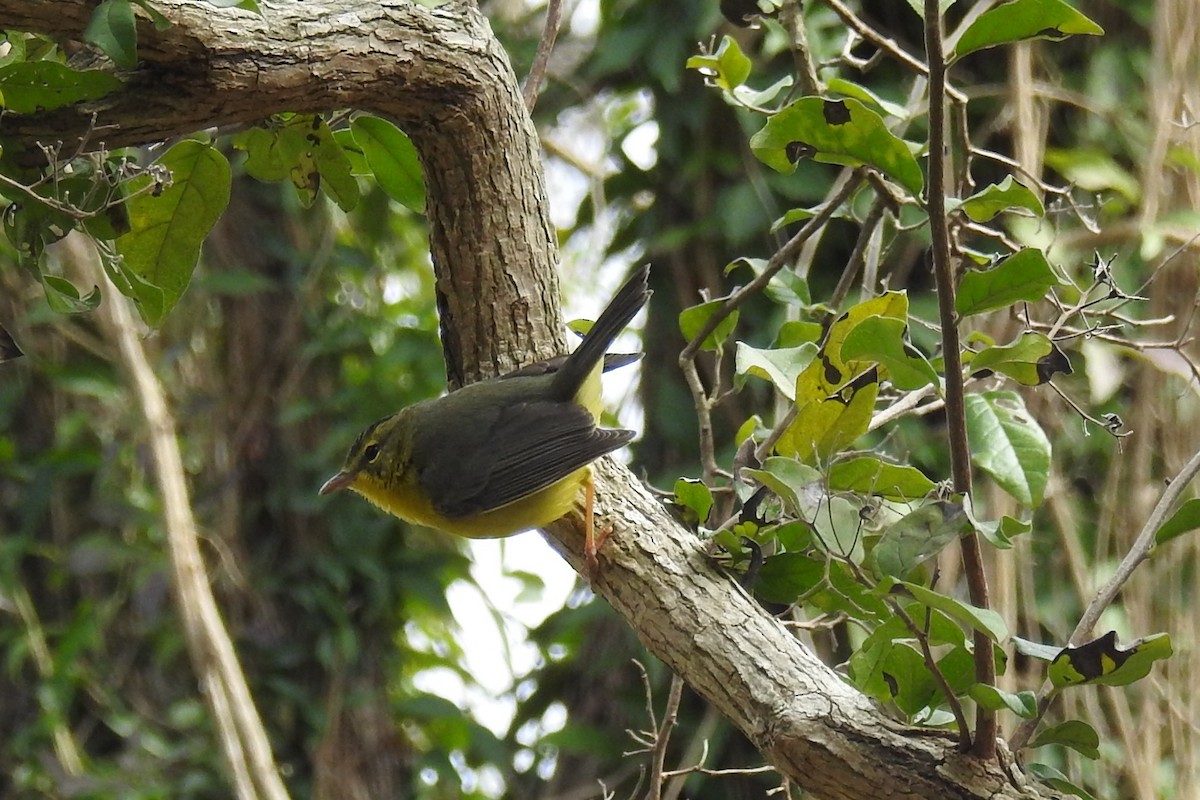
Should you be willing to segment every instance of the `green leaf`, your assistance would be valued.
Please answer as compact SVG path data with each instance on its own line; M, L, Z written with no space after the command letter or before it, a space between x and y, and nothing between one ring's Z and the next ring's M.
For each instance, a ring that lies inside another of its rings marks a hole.
M701 481L692 479L681 478L676 481L674 488L675 503L680 506L691 511L697 524L702 524L706 521L714 503L712 494L708 487Z
M821 161L854 166L868 164L894 179L914 196L919 195L924 187L923 174L907 143L890 132L882 118L860 101L852 98L838 100L806 96L797 100L770 118L764 127L751 138L751 147L758 158L781 173L792 173L799 158L811 155Z
M751 62L742 52L736 40L726 34L714 54L691 56L686 63L687 69L696 69L724 90L729 91L745 83L751 72Z
M824 493L821 474L817 470L794 459L780 456L773 456L766 459L761 469L744 469L743 473L747 479L756 480L780 498L790 516L804 518L809 518L819 504L819 499Z
M1200 528L1200 499L1193 498L1186 501L1155 533L1155 544L1159 545L1190 531Z
M770 228L770 233L775 233L785 227L794 223L808 220L817 215L815 210L808 208L795 208L788 211L773 222Z
M1006 708L1022 718L1031 719L1035 717L1037 712L1036 696L1034 692L1026 690L1014 694L986 684L974 684L969 691L969 696L983 707L994 711L998 711Z
M1087 723L1080 720L1069 720L1062 723L1042 730L1029 746L1034 748L1049 745L1061 745L1075 750L1091 760L1099 759L1099 736L1095 729Z
M935 501L914 510L886 529L872 551L871 556L880 575L904 578L921 563L937 554L949 544L972 530L972 525L961 504L945 501Z
M761 90L754 89L746 85L735 86L731 92L737 103L753 107L763 107L769 103L784 90L790 89L794 82L793 75L784 75L778 80Z
M812 361L817 351L817 345L812 343L806 344L796 347L769 349L760 349L752 347L740 341L736 345L735 371L737 375L750 375L768 380L791 401L795 399L796 382L799 375Z
M826 573L824 560L818 560L801 553L783 553L766 559L760 570L754 587L756 594L768 602L790 604L819 584L824 578Z
M864 455L834 462L829 470L828 479L830 489L836 491L849 491L867 495L874 495L903 502L916 500L925 497L936 488L936 484L918 469L912 466L888 463L876 456Z
M408 136L393 124L381 118L361 114L351 121L351 130L380 186L388 196L415 212L423 215L426 207L426 194L423 174L417 152Z
M85 40L97 46L119 67L130 69L136 66L137 60L136 54L137 34L132 3L128 0L105 0L94 9L90 20L83 34Z
M871 369L826 397L818 399L797 397L798 411L795 418L777 442L776 449L780 454L793 456L803 461L824 461L848 447L868 430L879 388L877 370Z
M963 317L1003 308L1018 302L1035 302L1044 298L1051 288L1061 284L1042 252L1034 248L1025 248L1006 258L993 268L985 271L969 270L964 274L956 295L956 313Z
M785 553L765 559L754 588L756 594L769 602L790 604L802 597L805 604L825 613L845 613L856 619L886 619L890 617L890 611L885 602L858 582L848 567L841 562L828 562L822 558L816 559L801 553Z
M1021 397L1012 391L996 391L979 394L968 394L965 399L968 432L973 461L1019 502L1031 508L1041 503L1048 478L1052 447L1040 426L1028 413Z
M681 312L678 319L681 332L686 341L691 342L707 324L710 318L724 307L725 300L714 300L691 307ZM739 315L739 311L735 310L723 318L701 344L703 349L716 350L721 344L735 329Z
M73 314L90 312L97 307L101 299L99 287L94 287L86 296L82 296L77 288L69 281L60 277L43 273L41 278L48 304L56 313Z
M109 73L100 70L76 71L56 62L49 61L18 62L0 68L0 95L4 109L12 113L23 114L33 113L41 110L50 110L82 101L96 99L123 87L122 81Z
M822 492L816 513L809 517L815 533L815 540L827 553L861 563L863 556L863 535L864 520L862 514L863 505L852 501L842 496L832 496Z
M954 61L971 52L1004 44L1036 38L1059 41L1073 34L1104 35L1103 29L1090 19L1061 0L1014 0L1001 4L982 14L970 25L955 44L950 60Z
M889 688L890 698L901 712L910 717L931 704L938 692L936 682L925 663L924 657L917 647L906 642L894 642L879 666L881 674Z
M144 192L127 200L131 230L115 241L126 268L140 280L160 290L161 296L139 290L136 284L130 287L143 319L151 326L157 326L174 306L189 283L202 243L228 203L231 184L231 171L225 157L214 148L198 141L188 140L175 144L158 162L172 172L172 184L158 193Z
M313 201L318 190L323 186L328 194L344 212L353 210L359 200L359 186L353 175L350 161L323 118L317 115L312 119L306 137L310 147L302 154L299 164L292 168L291 176L303 201L306 197L309 205Z
M1045 385L1056 373L1071 374L1073 370L1067 356L1044 334L1036 332L1025 332L1009 345L988 347L973 356L969 363L971 374L976 375L985 371L1002 373L1027 386Z
M159 11L155 7L149 0L134 0L135 4L139 7L150 17L155 29L161 32L167 30L171 27L171 23L169 19Z
M986 540L998 549L1010 549L1013 545L1012 539L1018 535L1029 533L1032 529L1032 524L1028 522L1023 522L1011 516L1003 515L999 521L976 521L976 528Z
M1083 645L1064 647L1051 663L1047 675L1056 688L1089 684L1120 686L1132 683L1146 676L1156 661L1169 657L1173 652L1169 636L1164 633L1138 639L1123 648L1117 644L1117 635L1114 630Z
M815 345L820 341L824 334L824 330L819 323L794 320L789 320L781 324L772 347L779 348L789 348L811 343ZM792 391L794 395L794 385Z
M907 109L901 104L888 101L879 96L869 88L842 78L834 77L826 81L827 90L854 98L874 108L879 112L901 119L906 119L909 115Z
M979 632L983 633L996 642L1002 642L1007 635L1007 629L1002 617L992 609L984 609L936 592L918 584L897 580L893 585L892 590L898 585L902 585L920 603L940 611Z
M842 346L840 355L843 361L865 360L878 362L886 371L886 376L896 388L902 391L910 391L929 385L939 386L939 376L926 357L907 340L908 327L905 320L880 316L873 316L865 319L848 332Z
M924 0L906 0L910 6L918 16L924 19L925 13ZM950 8L957 0L938 0L939 13L944 14L946 10Z
M1046 163L1080 188L1090 192L1115 192L1130 204L1140 202L1141 186L1138 179L1116 161L1110 153L1098 149L1075 148L1071 149L1049 149L1046 154Z
M769 298L780 304L806 306L811 303L811 295L806 280L792 270L785 269L777 272L770 278L765 291ZM758 277L767 270L768 260L748 257L741 257L729 263L725 269L726 276L740 267L748 267Z
M1074 784L1055 768L1046 764L1032 763L1027 766L1030 773L1047 785L1059 791L1068 793L1086 800L1095 800L1094 796Z
M235 148L245 151L247 156L244 166L248 174L258 180L266 182L280 181L289 178L293 167L297 164L308 143L306 137L309 118L294 118L286 122L274 122L265 127L252 128L234 135L231 140Z
M1014 635L1012 639L1016 652L1048 663L1053 661L1062 651L1061 647L1032 641Z
M992 184L962 201L960 208L975 222L987 222L1002 212L1013 209L1024 209L1041 218L1046 213L1043 204L1033 192L1010 175L1000 184Z

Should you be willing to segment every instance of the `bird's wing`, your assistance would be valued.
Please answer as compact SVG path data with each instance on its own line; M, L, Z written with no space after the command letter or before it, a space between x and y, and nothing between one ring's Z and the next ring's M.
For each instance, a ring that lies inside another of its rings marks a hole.
M529 401L509 405L500 410L475 445L458 454L446 453L420 475L420 479L438 511L449 518L460 518L497 509L535 493L568 476L601 456L620 447L633 437L633 431L597 428L591 415L583 406L553 401Z

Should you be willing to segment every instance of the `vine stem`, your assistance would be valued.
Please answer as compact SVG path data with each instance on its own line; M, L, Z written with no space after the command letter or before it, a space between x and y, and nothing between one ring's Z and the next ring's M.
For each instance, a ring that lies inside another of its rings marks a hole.
M290 800L233 643L222 619L200 549L198 528L192 510L175 424L166 397L141 342L126 300L113 291L100 306L101 321L117 347L121 361L129 375L136 404L145 422L161 499L173 588L191 661L214 719L217 734L237 800Z
M960 345L955 308L955 290L945 200L947 177L946 62L944 52L942 22L938 0L925 0L925 36L929 81L929 144L927 204L931 231L933 264L937 291L945 368L946 421L948 429L953 486L956 493L969 496L973 487L967 434ZM980 608L990 608L989 590L978 533L973 532L961 538L962 559L971 603ZM994 711L978 706L976 718L976 730L973 742L968 731L963 731L961 741L980 759L995 759L997 724ZM994 685L996 677L991 638L977 630L973 635L976 679L980 684Z

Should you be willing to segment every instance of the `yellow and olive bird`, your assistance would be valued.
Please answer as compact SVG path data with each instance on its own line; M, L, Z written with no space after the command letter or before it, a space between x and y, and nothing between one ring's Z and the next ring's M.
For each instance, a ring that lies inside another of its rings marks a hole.
M438 398L419 402L368 426L351 446L341 470L319 489L322 495L348 488L401 519L463 537L476 538L501 537L554 522L574 509L580 488L585 489L585 554L590 568L595 570L597 545L592 524L593 489L589 464L600 457L621 447L635 435L632 431L597 427L601 406L601 376L608 347L648 300L648 267L640 267L618 292L572 354L469 385ZM627 363L630 359L618 357L611 364Z

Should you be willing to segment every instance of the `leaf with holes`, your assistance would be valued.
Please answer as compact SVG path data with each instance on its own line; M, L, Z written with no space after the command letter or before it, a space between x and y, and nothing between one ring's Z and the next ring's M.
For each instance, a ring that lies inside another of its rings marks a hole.
M827 396L819 398L797 398L798 410L795 418L780 438L776 446L777 452L806 461L824 461L851 445L868 430L879 387L877 370L872 368Z
M1138 639L1123 647L1118 644L1116 631L1111 632L1081 645L1064 647L1048 668L1047 676L1056 688L1092 684L1119 686L1130 684L1146 676L1156 661L1164 659L1174 654L1170 638L1165 632Z
M1009 345L986 347L970 359L969 368L972 375L983 373L1000 372L1027 386L1045 385L1056 373L1071 374L1073 369L1068 358L1057 345L1043 334L1036 332L1025 332Z
M898 182L914 196L920 195L924 185L923 173L908 143L892 134L880 115L855 98L835 99L804 97L795 101L770 118L764 127L751 137L751 148L758 158L781 173L791 173L800 158L811 156L823 162L856 166L866 163Z

